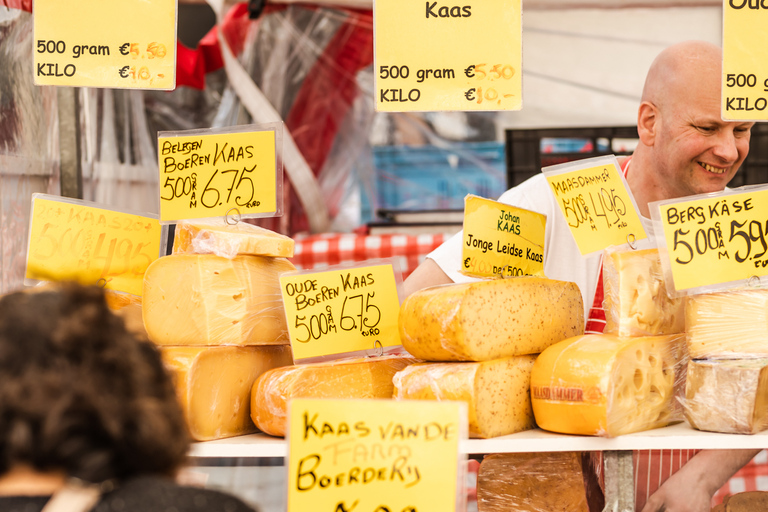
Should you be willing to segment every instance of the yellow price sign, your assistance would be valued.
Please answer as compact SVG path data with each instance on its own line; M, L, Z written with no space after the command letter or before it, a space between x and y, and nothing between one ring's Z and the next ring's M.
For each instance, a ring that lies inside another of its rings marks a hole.
M294 359L300 359L372 349L377 342L382 348L400 345L398 323L400 306L395 275L391 264L339 269L321 272L286 275L280 276L281 290L286 312Z
M276 132L272 130L254 131L228 131L224 133L215 133L194 131L178 132L185 135L168 136L168 132L160 132L158 139L160 206L160 219L163 223L186 219L222 217L235 210L242 216L258 216L279 215L277 199L278 175L276 152Z
M504 276L543 275L543 262L546 220L545 215L476 196L468 196L465 200L465 212L463 228L462 265L462 273L483 277Z
M522 106L522 21L520 0L501 0L468 4L460 6L433 1L389 0L385 2L374 2L375 72L376 79L375 94L377 110L390 112L409 111L480 111L519 110Z
M580 251L584 256L600 251L612 245L620 245L632 240L641 240L647 237L635 204L614 156L592 158L545 168L543 171Z
M466 438L466 404L458 402L421 401L293 399L290 403L288 442L288 512L316 511L321 512L441 512L463 510L462 487L459 483L462 473L459 458L459 441Z
M142 296L144 270L160 255L162 227L157 219L103 208L91 203L42 194L33 194L30 230L27 258L26 279L49 281L76 281L86 284L102 284L109 289Z
M763 0L762 5L754 0L724 0L723 15L723 54L721 115L724 120L739 121L751 121L768 120L768 32L764 29L768 23L768 5Z
M171 90L175 88L177 1L170 0L80 0L76 2L57 0L34 0L34 68L35 85L153 89Z

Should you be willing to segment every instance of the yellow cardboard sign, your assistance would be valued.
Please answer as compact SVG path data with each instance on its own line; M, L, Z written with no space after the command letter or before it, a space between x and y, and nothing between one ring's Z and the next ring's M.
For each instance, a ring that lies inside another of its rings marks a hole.
M687 290L737 281L768 275L768 189L763 188L742 193L727 192L679 202L667 201L652 204L652 212L655 219L657 211L661 221L675 290Z
M280 286L285 307L294 359L300 359L372 349L377 341L383 347L401 345L398 328L399 310L400 305L397 290L397 286L392 264L340 269L321 272L287 275L280 276Z
M26 275L26 279L50 281L76 281L86 284L105 284L105 288L141 296L143 288L143 278L145 270L160 254L162 228L157 219L91 206L84 201L66 200L55 196L33 195Z
M459 485L459 440L466 437L466 404L457 402L373 400L341 400L293 399L290 403L288 442L288 512L361 512L452 512L458 510L457 501Z
M638 213L625 181L613 157L607 158L600 157L583 161L584 168L579 168L579 163L564 164L573 171L561 172L544 170L548 182L582 255L592 254L612 245L622 245L633 239L638 240L647 238ZM599 160L605 161L602 165L593 165Z
M154 89L175 89L177 0L83 0L73 1L51 0L34 0L34 76L36 85Z
M273 213L277 212L277 184L275 131L253 131L209 134L195 134L168 137L161 134L158 139L160 206L160 222L171 222L184 219L222 217L235 210L241 215Z
M462 262L462 273L480 277L505 276L543 275L543 262L546 220L545 215L475 196L468 196L465 200L465 209L463 229Z
M376 81L375 94L377 110L390 112L407 111L478 111L519 110L522 105L522 45L521 0L501 0L465 3L458 5L430 1L416 2L409 0L389 0L374 3L375 72Z
M723 15L723 43L722 102L721 115L724 120L743 121L751 121L768 120L768 32L764 29L768 24L768 4L764 0L761 4L755 0L724 0Z

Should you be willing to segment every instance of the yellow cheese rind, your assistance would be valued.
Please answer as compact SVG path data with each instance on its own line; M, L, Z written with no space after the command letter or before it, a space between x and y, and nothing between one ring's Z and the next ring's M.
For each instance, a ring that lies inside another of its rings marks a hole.
M291 352L288 346L223 346L219 347L160 347L165 364L173 372L178 397L184 411L192 438L199 441L213 440L255 432L256 428L250 418L250 395L254 381L267 370L292 364Z
M532 371L531 384L532 405L537 424L544 429L560 433L607 436L611 437L664 426L683 418L675 396L682 396L686 359L682 335L624 338L611 335L586 335L568 339L547 349L539 355Z
M728 433L752 434L768 429L768 358L755 359L725 360L693 360L689 362L684 405L685 417L694 428L701 430Z
M150 264L145 273L143 299L143 320L149 339L160 345L250 345L289 344L285 313L279 285L279 274L296 269L286 259L251 256L239 256L229 259L213 255L180 255L163 256Z
M519 277L517 278L487 280L476 282L437 286L418 291L406 298L401 307L399 321L401 340L405 349L417 358L433 361L484 361L517 355L534 354L559 341L584 332L584 317L581 293L576 284L537 277Z
M685 332L685 302L683 298L670 298L667 294L658 249L636 250L613 249L605 250L603 272L604 284L604 306L606 317L605 333L623 336L643 336L673 334Z
M689 354L692 359L704 359L717 357L736 358L752 355L768 355L768 289L755 289L699 295L688 298L686 302L686 328Z
M286 420L288 402L294 398L332 398L336 399L353 398L391 398L393 393L392 379L396 372L415 362L412 358L396 356L383 356L375 358L357 358L310 364L304 364L272 370L259 377L254 384L251 395L251 417L258 428L265 433L275 436L284 436L287 429Z
M175 229L172 253L177 254L191 253L198 254L213 254L231 259L238 255L248 255L291 258L294 253L294 240L288 237L264 228L245 222L240 222L231 225L222 220L185 220L178 223Z
M535 359L535 355L525 355L482 362L434 363L414 364L398 372L393 379L395 399L412 399L462 401L467 403L469 435L476 438L491 438L531 429L535 426L530 400L530 375Z

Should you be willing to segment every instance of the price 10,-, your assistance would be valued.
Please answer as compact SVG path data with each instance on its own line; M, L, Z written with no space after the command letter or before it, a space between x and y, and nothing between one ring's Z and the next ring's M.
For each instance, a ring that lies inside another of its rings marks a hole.
M331 306L327 305L324 312L317 313L308 317L296 315L295 324L297 342L306 343L312 340L318 340L324 335L331 333L338 333L338 329L349 332L359 329L363 336L376 336L380 334L377 326L381 319L381 311L372 301L376 292L345 297L342 306L338 323L334 318L334 314Z

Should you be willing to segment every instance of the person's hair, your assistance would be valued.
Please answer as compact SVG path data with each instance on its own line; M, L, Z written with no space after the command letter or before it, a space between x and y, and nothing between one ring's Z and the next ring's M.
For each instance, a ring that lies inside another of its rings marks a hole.
M38 293L16 292L0 298L0 475L17 465L26 465L40 471L60 470L70 476L93 482L111 479L123 479L144 474L172 474L184 461L189 445L188 430L170 378L163 366L158 349L149 342L140 340L127 332L122 320L109 311L101 288L68 285Z

